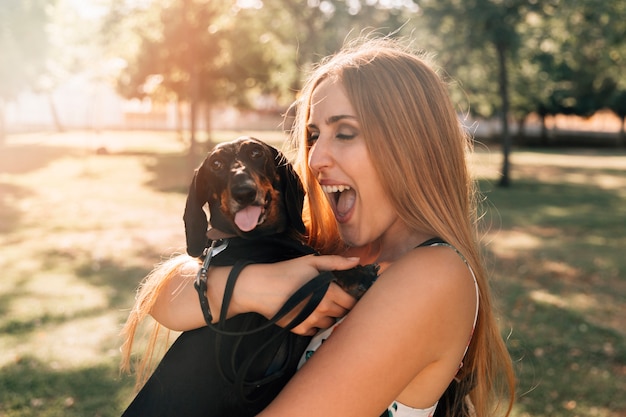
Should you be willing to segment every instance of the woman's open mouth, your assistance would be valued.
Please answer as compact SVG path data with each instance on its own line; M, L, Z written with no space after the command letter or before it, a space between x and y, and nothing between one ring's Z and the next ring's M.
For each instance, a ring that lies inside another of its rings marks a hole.
M346 221L349 214L355 205L356 199L356 193L349 185L322 185L322 189L328 198L336 218L338 222Z

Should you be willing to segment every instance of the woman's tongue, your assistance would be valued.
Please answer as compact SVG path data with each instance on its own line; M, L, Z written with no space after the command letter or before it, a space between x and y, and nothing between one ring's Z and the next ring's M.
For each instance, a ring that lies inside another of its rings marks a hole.
M336 202L336 211L338 216L341 217L345 216L353 207L355 203L356 198L356 194L353 189L349 189L339 193Z
M252 230L257 226L260 215L262 210L260 206L249 206L235 213L234 222L240 230L244 232L248 232Z

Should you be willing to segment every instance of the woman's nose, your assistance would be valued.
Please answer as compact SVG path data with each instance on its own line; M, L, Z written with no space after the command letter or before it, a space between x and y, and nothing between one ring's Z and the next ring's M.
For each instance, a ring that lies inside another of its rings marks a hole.
M316 141L309 151L309 155L308 160L309 167L316 175L326 168L328 168L332 163L332 156L330 152L326 142L320 137Z

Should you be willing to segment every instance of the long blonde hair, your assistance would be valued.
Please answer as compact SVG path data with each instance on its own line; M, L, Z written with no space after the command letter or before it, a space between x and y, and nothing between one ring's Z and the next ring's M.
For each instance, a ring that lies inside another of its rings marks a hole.
M124 373L134 372L136 376L135 390L139 390L147 380L165 351L171 343L172 332L154 320L147 320L158 298L163 292L168 290L170 284L175 277L183 277L187 280L194 280L195 274L189 276L188 272L200 267L200 261L185 254L177 254L157 265L144 279L138 287L135 302L120 333L123 339L120 349L121 353L120 371ZM139 358L133 358L133 349L137 332L144 323L149 326L145 329L148 339Z
M505 414L510 414L514 398L515 379L509 354L500 334L494 314L488 282L478 243L477 190L468 170L466 158L473 145L461 125L450 99L446 84L432 68L426 56L410 52L397 41L386 39L369 39L347 47L320 63L305 85L298 102L292 141L297 147L296 167L308 192L305 204L305 218L309 233L309 243L324 253L336 253L342 246L336 223L320 187L308 168L307 125L311 97L317 85L328 78L341 82L355 111L370 154L375 156L377 174L386 189L398 215L409 228L443 238L461 252L475 273L479 289L480 300L477 325L458 379L472 379L470 397L478 416L489 416L507 398Z

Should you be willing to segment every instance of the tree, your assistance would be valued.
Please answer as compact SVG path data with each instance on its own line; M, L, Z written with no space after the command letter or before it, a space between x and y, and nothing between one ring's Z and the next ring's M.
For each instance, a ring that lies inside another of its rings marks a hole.
M20 0L3 0L0 6L0 48L2 60L0 64L0 145L4 144L6 133L3 110L6 102L12 100L26 88L34 86L40 75L44 72L48 48L48 37L45 29L49 19L46 11L48 6L52 4L53 0L32 0L27 2Z
M504 187L510 185L510 167L509 156L511 148L511 138L508 123L510 99L509 94L509 66L516 55L521 42L521 37L518 27L522 23L527 12L535 7L536 2L528 0L476 0L470 1L448 0L427 0L420 3L424 13L424 18L439 36L455 39L452 44L458 47L454 52L461 55L476 53L483 57L487 56L483 51L486 44L492 47L493 58L482 63L487 80L497 80L498 92L500 100L498 112L502 128L501 138L503 153L502 173L499 184ZM442 27L448 30L444 33L440 32Z
M219 103L245 107L250 107L252 95L269 94L286 107L292 102L301 85L302 76L320 57L336 51L351 32L367 26L376 27L390 26L389 33L401 26L403 8L382 6L379 2L350 2L338 0L311 1L305 4L298 0L266 0L262 2L249 2L247 7L240 6L238 2L220 2L205 0L168 1L140 11L129 7L124 0L116 0L106 26L108 33L118 33L134 19L137 49L129 48L126 54L128 65L119 77L118 89L126 97L142 97L148 95L156 99L173 99L191 103L191 152L195 144L194 132L195 114L199 102L206 108Z
M618 134L618 144L622 146L626 145L625 123L626 115L626 90L615 90L609 102L609 107L620 119L620 130Z
M383 34L394 34L405 24L408 15L417 11L417 5L410 0L395 4L380 1L312 0L305 2L298 0L264 0L262 11L267 18L266 27L272 28L272 33L287 52L282 64L289 69L290 79L289 88L293 99L293 93L299 90L304 76L311 67L323 57L333 53L340 49L344 43L361 34L375 30Z
M148 95L156 99L173 98L190 104L190 153L194 154L196 145L195 128L199 104L208 108L221 102L243 106L249 105L250 91L261 91L269 81L269 76L275 64L271 47L258 39L263 39L260 25L253 24L254 20L248 20L249 24L240 24L245 20L247 10L230 6L224 2L204 0L182 0L159 5L153 4L154 9L143 11L147 13L156 13L157 17L150 20L151 26L137 31L139 41L136 55L129 57L130 62L120 76L117 89L126 97L143 97Z
M517 92L519 96L533 97L536 104L535 110L542 118L550 114L572 114L588 118L601 108L612 107L611 101L615 94L626 81L625 77L620 69L620 61L626 55L623 40L623 34L626 30L626 13L617 1L583 0L573 4L560 0L552 0L542 4L533 19L535 23L532 35L524 31L525 38L520 52L524 62L528 62L536 71L536 78L526 78L525 82L521 83ZM546 141L545 126L542 130L542 139Z

